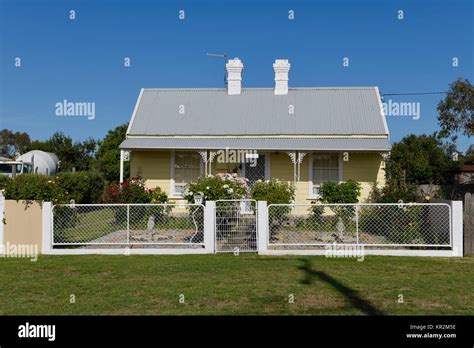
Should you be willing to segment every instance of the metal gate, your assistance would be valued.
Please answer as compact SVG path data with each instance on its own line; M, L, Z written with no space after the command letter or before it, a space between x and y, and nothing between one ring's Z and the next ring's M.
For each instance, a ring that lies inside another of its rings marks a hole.
M243 199L241 200L217 200L215 214L215 244L216 252L257 252L257 201L249 199Z

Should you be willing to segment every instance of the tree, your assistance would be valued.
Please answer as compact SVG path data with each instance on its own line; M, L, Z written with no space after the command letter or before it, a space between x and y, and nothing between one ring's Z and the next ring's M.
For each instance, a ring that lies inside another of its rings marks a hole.
M60 132L55 132L45 143L44 150L50 152L55 153L61 161L60 166L61 171L70 171L74 168L77 170L81 163L82 158L81 153L78 146L74 144L71 137L67 136Z
M403 138L400 142L393 145L390 156L386 162L386 172L387 180L391 185L404 186L408 184L449 184L452 179L452 170L457 168L458 162L452 160L450 155L455 149L454 145L445 145L433 135L432 136L422 135L417 136L412 134Z
M91 170L97 168L96 161L96 154L100 145L100 141L92 138L88 138L82 142L76 144L81 156L81 160L77 167L78 170Z
M56 132L47 141L40 141L36 140L30 143L27 150L38 150L55 153L61 162L60 165L60 171L64 172L71 171L73 168L78 171L84 171L92 169L95 161L95 153L97 149L98 141L94 139L90 138L81 143L81 142L73 143L72 138L60 132Z
M98 169L104 176L104 178L110 182L119 180L120 171L120 151L119 146L124 139L125 141L128 124L123 124L110 131L103 140L97 152L97 165ZM129 162L124 162L124 176L125 178L130 176Z
M29 145L31 141L29 135L26 133L16 132L6 129L2 129L0 132L0 143L1 151L0 156L2 155L11 158L15 157L16 153L23 153Z
M439 114L438 119L441 130L439 133L439 138L444 138L451 137L453 143L457 138L457 134L461 133L469 137L471 137L474 133L474 86L466 79L459 79L451 84L446 98L439 103L437 107Z
M474 163L474 145L470 145L470 146L466 152L467 153L463 156L461 156L460 163L463 165L473 165Z

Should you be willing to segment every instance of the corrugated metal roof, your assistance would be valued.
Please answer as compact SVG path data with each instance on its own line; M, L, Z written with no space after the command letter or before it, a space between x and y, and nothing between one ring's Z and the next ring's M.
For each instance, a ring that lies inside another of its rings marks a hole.
M342 151L346 150L355 151L388 151L391 147L388 139L376 138L304 138L270 138L263 137L259 138L131 138L124 140L119 148L128 150L141 149L224 149L227 147L234 150L242 149L265 150L327 150Z
M378 91L375 87L352 87L348 88L290 88L288 95L274 95L273 88L244 88L241 95L228 96L226 89L143 89L141 97L137 105L129 130L129 135L337 135L364 134L362 135L387 134L384 118L381 113ZM289 113L290 104L294 107L294 114ZM184 114L180 114L180 109L184 107Z

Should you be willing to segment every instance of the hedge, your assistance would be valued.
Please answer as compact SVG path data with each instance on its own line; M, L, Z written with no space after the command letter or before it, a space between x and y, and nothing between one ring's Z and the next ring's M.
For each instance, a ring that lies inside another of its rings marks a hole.
M3 181L5 185L5 199L21 200L50 201L56 204L67 203L72 199L77 203L98 203L104 189L105 181L99 173L90 171L92 172L60 173L55 176L49 176L30 173L21 174L14 178Z

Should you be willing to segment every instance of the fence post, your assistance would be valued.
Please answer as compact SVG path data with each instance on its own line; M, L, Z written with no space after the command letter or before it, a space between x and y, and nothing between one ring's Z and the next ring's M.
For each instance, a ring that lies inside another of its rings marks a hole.
M4 255L5 254L4 235L4 227L5 209L5 198L3 194L3 190L0 190L0 255Z
M49 254L52 249L52 241L53 243L52 234L53 233L52 226L52 217L53 219L52 210L52 203L43 201L42 204L42 246L41 248L42 254Z
M268 210L266 201L258 201L257 203L258 219L257 223L259 228L257 228L258 234L257 239L258 237L257 245L259 255L260 254L265 254L268 249L268 234L269 236L268 227Z
M451 210L452 208L452 225L453 247L453 256L457 256L462 257L463 255L463 201L452 201Z
M464 255L474 255L474 195L470 193L465 193L464 205L465 203L464 210Z
M216 207L215 201L206 201L204 212L204 238L205 250L209 253L215 253L215 205Z
M120 150L120 173L119 177L120 183L123 183L124 169L124 156L125 152L124 150Z

